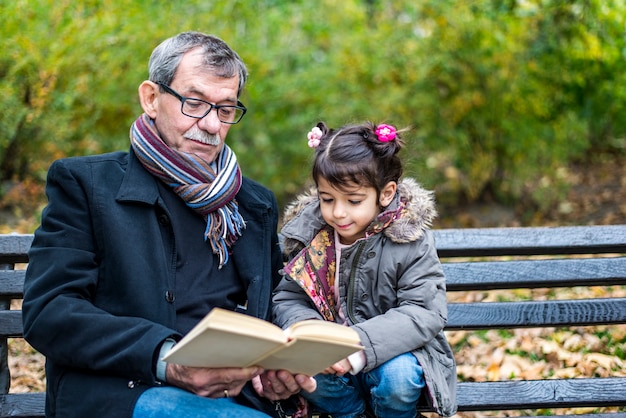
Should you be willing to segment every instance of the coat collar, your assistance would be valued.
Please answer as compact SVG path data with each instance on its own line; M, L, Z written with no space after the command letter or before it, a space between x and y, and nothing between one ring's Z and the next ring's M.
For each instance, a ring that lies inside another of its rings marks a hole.
M158 179L153 176L144 168L132 149L128 152L128 165L123 180L116 197L117 202L139 202L154 205L157 201L159 197L159 191L157 183Z
M117 202L137 202L152 205L156 205L160 197L158 182L159 180L147 171L131 149L128 154L127 168L121 185L116 196ZM240 205L245 207L246 216L257 216L261 217L271 208L266 197L259 195L259 187L250 187L253 182L244 176L242 179L242 186L236 197Z

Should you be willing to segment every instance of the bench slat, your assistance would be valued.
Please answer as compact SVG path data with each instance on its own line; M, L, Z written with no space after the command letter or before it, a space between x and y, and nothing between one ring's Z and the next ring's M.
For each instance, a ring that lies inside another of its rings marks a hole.
M40 418L44 416L45 404L45 393L28 393L8 394L0 395L0 417L6 417L33 418Z
M434 230L435 240L440 257L447 257L517 255L535 255L613 253L626 253L626 225L613 225L599 226L546 227L490 228L445 229Z
M467 262L443 263L443 268L446 276L447 290L452 291L483 290L501 289L594 286L626 285L626 258L622 257L615 258L565 259L509 261Z
M539 380L484 382L458 382L458 394L457 398L460 411L469 411L557 408L572 408L586 406L626 406L626 377L555 379Z
M600 298L596 299L564 300L509 302L453 303L448 304L449 312L446 330L468 330L506 328L548 327L553 326L622 324L626 322L626 298Z
M28 260L27 253L31 245L33 238L33 234L4 234L0 236L0 264L11 263L26 263Z
M23 288L24 284L25 270L0 270L0 297L7 297L11 298L20 299L23 297Z
M0 310L0 337L10 337L8 338L22 337L23 333L22 316L21 310Z

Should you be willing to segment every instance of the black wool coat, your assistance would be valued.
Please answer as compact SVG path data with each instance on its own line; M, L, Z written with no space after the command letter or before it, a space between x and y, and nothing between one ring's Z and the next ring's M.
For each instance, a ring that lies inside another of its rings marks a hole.
M64 418L131 417L136 400L148 388L159 385L153 369L161 342L168 337L181 338L175 330L175 308L172 302L176 267L176 238L169 220L170 215L160 196L156 178L147 172L132 151L58 160L50 167L46 189L49 203L42 213L41 225L36 231L26 275L23 314L24 335L27 341L46 357L47 396L46 401L46 416ZM269 316L272 290L278 282L282 260L276 232L278 220L277 204L273 192L245 177L236 198L247 227L235 245L230 260L247 290L249 314L266 320ZM260 401L253 396L241 403Z

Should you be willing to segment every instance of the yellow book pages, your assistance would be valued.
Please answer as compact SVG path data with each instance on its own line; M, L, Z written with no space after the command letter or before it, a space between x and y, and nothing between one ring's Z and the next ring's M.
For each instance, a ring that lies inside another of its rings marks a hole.
M360 344L360 338L356 332L348 327L333 322L329 322L321 320L308 320L298 322L289 327L285 332L288 336L293 338L304 337L308 339L314 339L318 338L324 340L331 339L338 342L342 341L349 344Z
M168 362L197 367L244 367L259 365L268 370L284 369L294 373L315 374L353 353L362 349L358 335L353 329L337 324L319 320L307 320L292 325L289 329L284 331L272 323L246 315L217 308L214 309L183 338L163 359Z
M327 340L317 337L310 338L306 337L298 337L287 344L279 348L266 358L257 363L268 370L283 369L288 370L294 374L300 373L312 376L322 371L328 367L354 353L364 349L358 342L351 342L328 339ZM347 330L353 331L347 327L343 327Z
M246 315L222 309L215 308L164 356L163 360L170 362L188 366L201 367L244 367L286 343L287 337L280 328L266 321Z

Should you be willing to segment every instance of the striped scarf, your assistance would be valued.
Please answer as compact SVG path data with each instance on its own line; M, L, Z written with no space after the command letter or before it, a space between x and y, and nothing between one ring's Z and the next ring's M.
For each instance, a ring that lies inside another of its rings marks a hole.
M202 215L207 222L204 239L209 241L214 254L219 254L219 268L226 264L229 258L229 249L240 235L245 227L245 222L239 212L235 197L241 187L242 177L234 152L225 144L212 165L193 154L183 153L175 150L166 145L159 136L153 123L147 115L143 114L133 123L130 133L131 146L144 167L151 173L173 189L191 209Z

